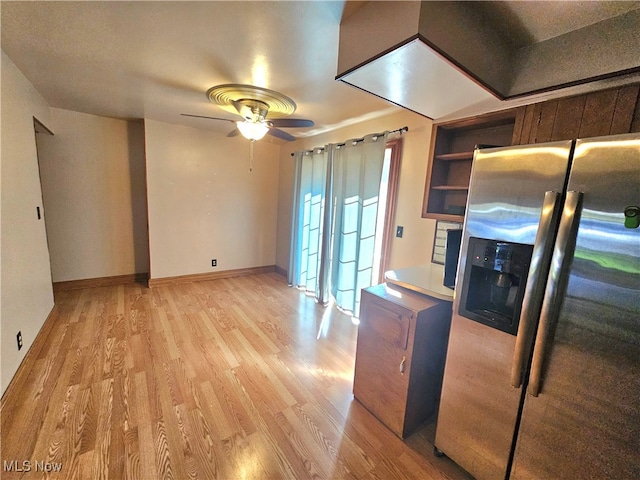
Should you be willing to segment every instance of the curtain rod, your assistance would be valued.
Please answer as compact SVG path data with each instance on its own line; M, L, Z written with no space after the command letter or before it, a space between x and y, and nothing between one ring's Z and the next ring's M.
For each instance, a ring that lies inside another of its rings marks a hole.
M388 132L389 134L398 133L402 134L403 133L408 132L408 126L404 126L404 127L394 130ZM319 147L311 149L308 150L304 150L304 152L312 152L317 150L322 151L324 150L324 147ZM351 141L358 143L364 141L364 138L358 138ZM345 146L347 142L342 142L344 143L340 143L336 144L338 147ZM295 152L291 152L291 156L295 156ZM373 134L376 135L382 135L382 133L378 133L380 134Z

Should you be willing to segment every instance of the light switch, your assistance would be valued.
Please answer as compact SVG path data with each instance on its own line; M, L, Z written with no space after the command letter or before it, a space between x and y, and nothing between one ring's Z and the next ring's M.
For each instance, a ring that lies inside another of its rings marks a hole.
M396 237L401 238L402 238L403 234L403 226L397 226L396 233Z

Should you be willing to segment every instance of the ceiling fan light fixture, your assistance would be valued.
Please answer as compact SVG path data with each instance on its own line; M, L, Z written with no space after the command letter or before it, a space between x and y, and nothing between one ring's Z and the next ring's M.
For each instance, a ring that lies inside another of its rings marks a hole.
M256 123L244 121L236 122L239 132L248 140L256 141L261 139L265 136L269 129L269 127L262 123Z

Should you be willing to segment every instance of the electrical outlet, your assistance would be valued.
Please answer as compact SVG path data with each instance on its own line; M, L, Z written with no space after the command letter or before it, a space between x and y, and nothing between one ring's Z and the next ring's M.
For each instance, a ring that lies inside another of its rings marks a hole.
M22 335L20 330L17 334L17 342L18 350L20 350L22 348L23 344Z
M212 259L211 264L212 267L217 267L217 259Z

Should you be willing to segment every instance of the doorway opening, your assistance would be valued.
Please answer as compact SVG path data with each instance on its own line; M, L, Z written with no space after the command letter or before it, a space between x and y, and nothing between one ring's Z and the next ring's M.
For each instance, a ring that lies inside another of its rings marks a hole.
M37 118L33 117L34 133L36 151L36 155L40 185L40 192L41 198L40 203L42 207L37 206L37 218L40 220L44 220L45 231L45 235L50 260L51 251L49 237L49 230L47 227L46 207L44 199L41 162L42 144L40 140L44 135L51 136L55 134L41 122ZM53 286L53 274L51 265L50 264L51 279L51 283Z

